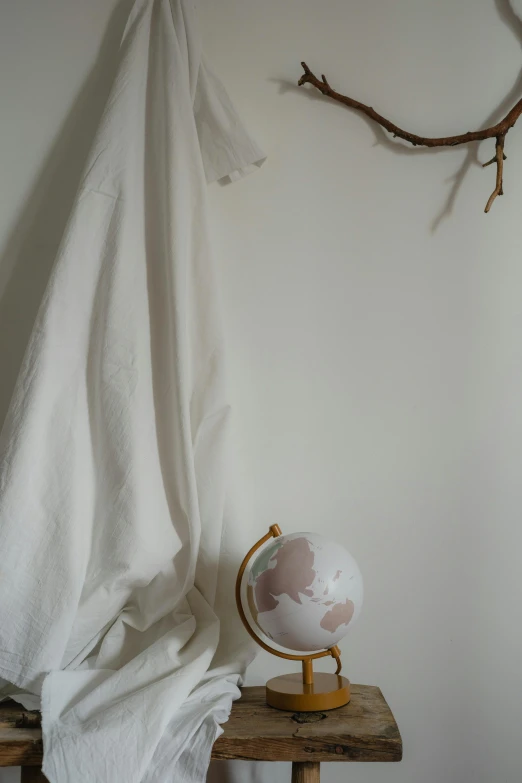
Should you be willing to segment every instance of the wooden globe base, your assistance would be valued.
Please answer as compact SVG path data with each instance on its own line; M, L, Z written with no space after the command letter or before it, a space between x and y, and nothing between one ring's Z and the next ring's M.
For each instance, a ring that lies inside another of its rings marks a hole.
M283 675L270 679L266 684L266 698L267 704L278 709L301 712L330 710L340 707L348 703L351 697L349 681L341 675L329 673L313 672L313 683L305 684L301 673Z

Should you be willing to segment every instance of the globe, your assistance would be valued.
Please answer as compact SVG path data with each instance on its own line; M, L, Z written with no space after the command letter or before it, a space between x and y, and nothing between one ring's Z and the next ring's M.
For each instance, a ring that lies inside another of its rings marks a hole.
M362 577L356 562L347 550L337 543L314 533L301 532L275 537L260 553L247 571L246 598L252 618L260 630L275 643L285 648L302 652L315 651L332 647L345 635L360 613L363 596Z

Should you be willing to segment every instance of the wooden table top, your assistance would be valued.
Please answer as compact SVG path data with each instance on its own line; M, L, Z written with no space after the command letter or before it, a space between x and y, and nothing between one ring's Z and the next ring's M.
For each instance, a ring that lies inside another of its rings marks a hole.
M379 688L365 685L351 685L352 698L348 705L331 711L311 713L295 713L277 710L265 704L265 687L247 687L242 689L242 697L234 703L229 721L224 726L224 732L214 743L212 758L218 760L234 759L276 761L298 761L319 762L338 761L383 762L401 761L402 755L402 740L395 720ZM39 713L26 710L19 704L9 701L0 704L0 766L42 766L42 743Z

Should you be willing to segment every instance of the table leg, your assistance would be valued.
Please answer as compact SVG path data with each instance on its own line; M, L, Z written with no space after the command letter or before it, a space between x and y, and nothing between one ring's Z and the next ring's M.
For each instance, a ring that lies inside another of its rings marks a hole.
M292 783L320 783L320 762L292 762Z
M47 778L43 774L41 770L38 766L21 766L21 783L48 783Z

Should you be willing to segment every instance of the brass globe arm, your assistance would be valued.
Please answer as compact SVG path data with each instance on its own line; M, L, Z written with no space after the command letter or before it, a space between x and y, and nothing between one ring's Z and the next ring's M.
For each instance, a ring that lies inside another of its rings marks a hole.
M248 552L242 562L237 575L235 590L236 603L239 615L246 630L253 639L265 650L279 657L289 660L298 660L302 662L303 670L303 683L308 684L313 682L312 660L324 657L330 656L336 660L337 665L336 674L340 673L342 667L339 648L336 644L326 650L308 655L298 655L285 653L275 649L263 641L253 629L248 621L242 606L241 595L241 589L244 572L248 563L255 552L266 542L271 538L281 536L282 532L278 525L270 525L269 532L258 541Z

